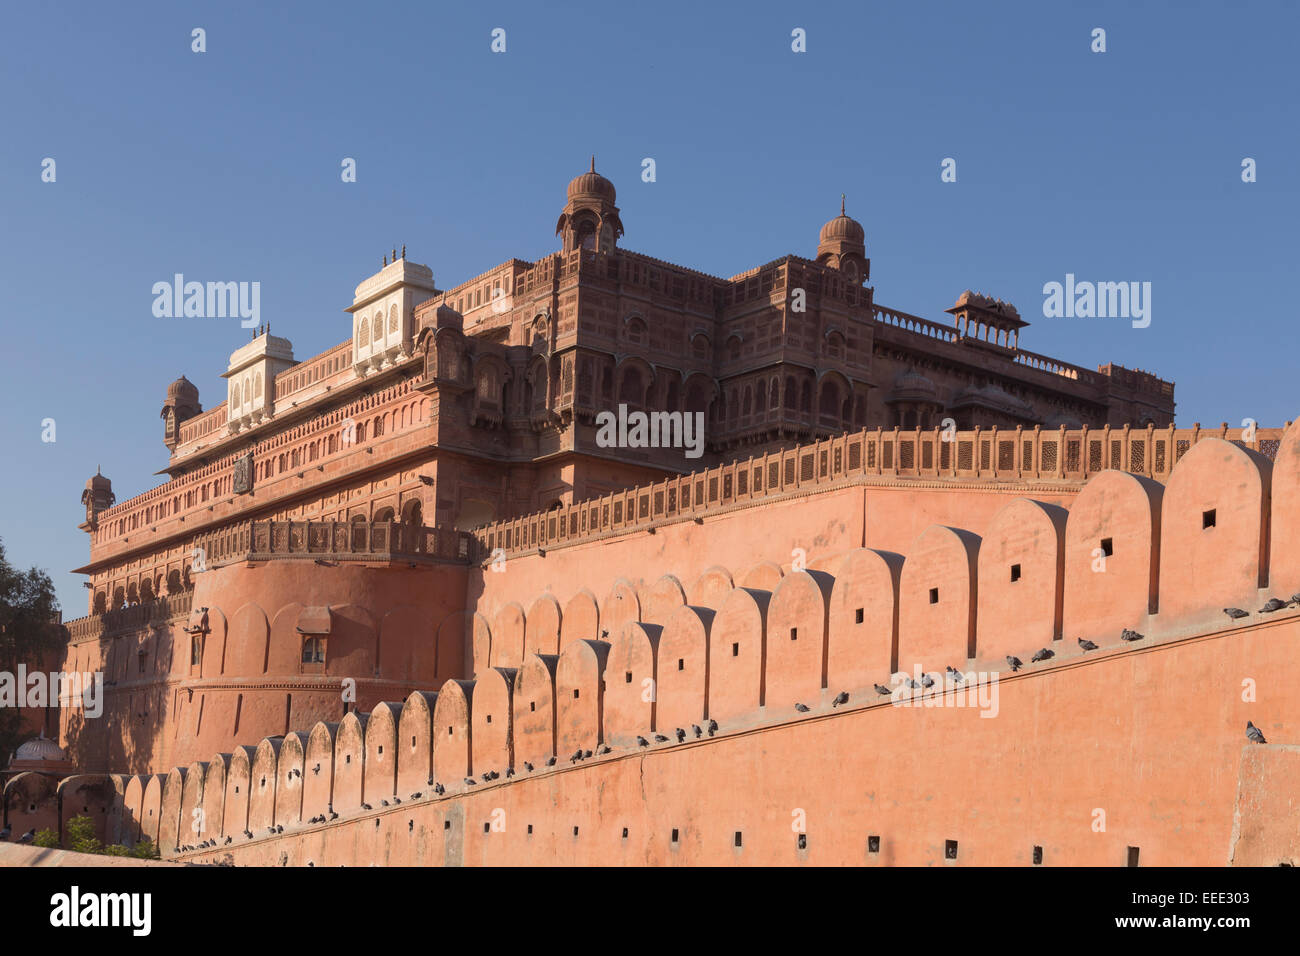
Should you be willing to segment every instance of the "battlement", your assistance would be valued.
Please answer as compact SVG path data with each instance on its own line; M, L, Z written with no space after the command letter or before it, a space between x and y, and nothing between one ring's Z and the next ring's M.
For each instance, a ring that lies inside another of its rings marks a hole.
M1295 856L1300 847L1272 822L1233 826L1246 761L1291 762L1300 704L1291 692L1300 668L1300 431L1292 427L1268 456L1232 441L1201 435L1179 454L1165 481L1111 469L1091 475L1067 508L1023 497L1004 502L980 534L935 523L918 532L905 554L867 547L787 565L765 560L744 572L714 566L686 584L670 574L639 582L618 578L601 601L574 581L568 599L548 591L485 613L453 614L436 630L462 633L473 649L473 675L385 702L156 775L128 778L122 790L123 824L201 859L246 862L356 862L359 842L381 833L386 863L445 851L448 863L519 859L562 845L570 862L618 860L617 850L578 841L635 820L637 854L685 851L684 862L734 862L746 824L726 820L727 794L740 786L748 828L816 802L827 863L855 860L873 825L929 842L922 859L975 801L983 822L960 840L970 862L1016 862L999 834L1043 831L1042 843L1078 862L1120 862L1120 848L1146 845L1154 861L1237 862L1237 833L1247 832L1250 853ZM1198 690L1194 705L1166 692L1170 673L1188 688L1230 688L1207 720ZM971 788L925 789L925 766L971 776ZM1150 784L1139 793L1102 787L1119 762ZM1277 753L1243 750L1247 718L1269 734ZM689 847L644 830L679 819L691 835ZM629 552L601 544L602 560L630 574ZM1095 807L1106 808L1115 826L1101 839L1088 824ZM499 848L491 842L497 811L514 820ZM513 558L506 577L528 575L537 554ZM884 801L861 806L846 796L869 785ZM530 845L522 828L525 820L544 825L545 839ZM199 807L204 822L191 840L180 830ZM1250 702L1237 693L1243 672L1258 685ZM408 851L395 846L418 822L421 836ZM1098 732L1073 736L1066 725L1079 719ZM778 859L769 832L759 858ZM782 773L752 776L756 760Z
M942 430L865 430L719 466L543 512L488 524L474 531L478 561L488 561L494 554L515 555L571 545L760 504L835 486L889 481L1051 481L1084 482L1105 470L1118 470L1166 482L1178 461L1199 441L1214 437L1274 458L1288 423L1283 428L1219 429L1136 428L975 430L946 433Z

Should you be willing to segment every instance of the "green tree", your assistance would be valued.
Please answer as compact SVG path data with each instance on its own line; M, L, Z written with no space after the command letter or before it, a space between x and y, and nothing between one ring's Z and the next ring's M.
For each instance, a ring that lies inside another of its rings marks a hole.
M37 847L55 849L60 848L59 838L56 831L48 827L37 832L33 840L33 845Z
M142 837L130 851L130 856L142 859L157 859L161 856L154 843L148 837Z
M67 822L65 829L65 845L68 850L82 853L97 854L103 852L103 843L95 836L93 820L88 816L83 814L74 817Z
M44 571L34 567L24 571L15 568L8 562L2 541L0 541L0 669L14 675L20 662L31 668L52 661L63 643L62 628L54 623L59 607L50 576ZM18 708L0 707L0 760L5 760L31 733L22 727L22 712Z

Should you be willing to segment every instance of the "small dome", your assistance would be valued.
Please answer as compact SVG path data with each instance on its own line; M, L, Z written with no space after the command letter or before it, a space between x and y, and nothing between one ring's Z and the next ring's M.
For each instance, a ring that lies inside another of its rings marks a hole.
M40 736L27 741L18 747L14 755L14 761L37 761L52 762L65 760L64 752L55 741Z
M167 393L168 398L187 399L192 399L197 400L198 396L198 388L183 375L168 386Z
M909 368L901 373L895 378L890 396L890 401L934 398L937 394L937 387L934 382L920 373L914 368Z
M841 214L825 224L820 231L819 240L822 243L833 240L846 240L857 243L865 243L865 232L863 226L858 222L845 214L844 209L844 201L842 197Z
M616 191L612 182L595 171L593 155L590 170L573 179L567 187L567 197L571 202L579 198L599 198L614 204L616 196Z
M86 490L92 490L106 488L111 488L111 481L106 477L97 469L96 475L91 477L86 483Z

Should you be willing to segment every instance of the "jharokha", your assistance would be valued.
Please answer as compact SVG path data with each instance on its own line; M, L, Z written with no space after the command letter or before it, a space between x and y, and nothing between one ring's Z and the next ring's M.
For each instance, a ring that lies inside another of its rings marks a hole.
M1094 371L1024 350L1025 321L1011 304L966 290L939 323L876 303L862 225L842 212L823 225L814 256L788 255L726 279L626 250L614 186L593 165L570 183L557 226L562 248L534 263L513 259L445 290L402 250L356 287L347 341L305 361L267 327L230 355L223 401L206 410L186 377L168 386L161 411L168 481L121 503L98 472L83 492L90 616L68 622L64 671L104 675L102 713L67 700L11 764L4 809L13 833L89 813L106 841L156 840L165 858L241 864L1269 864L1300 861L1300 811L1292 799L1300 759L1300 441L1299 429L1175 428L1173 383L1110 363ZM703 445L692 458L679 442L598 440L598 418L639 413L653 435L670 436L686 415L703 417ZM1246 738L1249 719L1268 743Z

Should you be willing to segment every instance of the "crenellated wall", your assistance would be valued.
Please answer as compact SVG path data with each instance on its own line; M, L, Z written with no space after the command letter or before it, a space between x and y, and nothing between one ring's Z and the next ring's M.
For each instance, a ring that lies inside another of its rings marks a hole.
M1028 833L1052 863L1119 864L1130 846L1142 847L1143 863L1275 862L1300 856L1300 842L1271 823L1234 820L1239 801L1277 808L1276 794L1242 769L1259 765L1283 781L1297 742L1300 606L1263 613L1265 600L1300 591L1287 577L1300 511L1300 429L1292 427L1273 462L1232 442L1205 438L1184 454L1165 485L1121 472L1101 472L1064 502L982 493L977 532L951 521L924 527L900 552L872 546L873 511L860 488L843 488L749 512L541 555L511 557L504 572L470 571L475 611L453 609L421 626L439 650L456 646L473 655L473 678L436 667L435 680L404 695L372 699L336 724L305 722L161 775L129 778L122 797L124 832L161 836L165 855L182 846L189 858L271 863L938 862L953 838L965 863L1025 863ZM261 635L274 625L243 606L221 628ZM244 639L231 651L252 658L269 645ZM1249 744L1242 732L1251 718L1270 744ZM909 690L903 682L929 674L934 686ZM674 528L687 532L693 548L667 538ZM867 837L882 836L886 850L867 852ZM807 818L802 849L791 824ZM951 510L972 497L948 493ZM658 569L682 554L675 574Z

